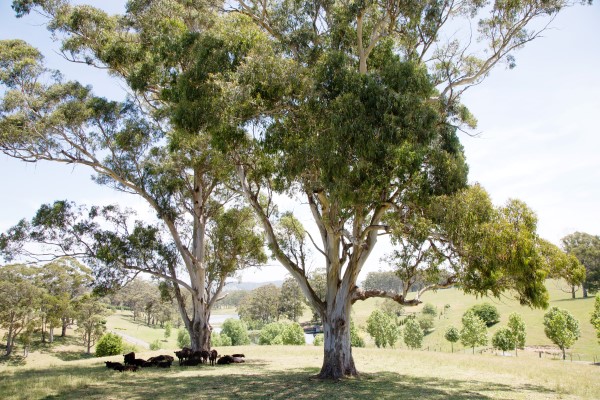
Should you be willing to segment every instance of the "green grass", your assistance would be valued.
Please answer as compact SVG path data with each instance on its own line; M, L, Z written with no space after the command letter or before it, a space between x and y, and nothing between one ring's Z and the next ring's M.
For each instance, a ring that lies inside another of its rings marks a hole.
M471 295L467 295L458 289L454 288L425 293L421 299L426 303L433 303L439 311L444 309L445 304L452 306L447 313L435 320L435 330L425 337L423 348L432 351L451 352L451 345L443 337L447 328L452 325L460 329L462 315L468 308L478 303L489 302L497 307L501 316L500 322L489 329L488 338L491 338L494 332L501 327L506 326L509 314L515 312L521 314L526 324L527 334L526 347L548 346L556 348L544 334L543 317L546 310L533 309L519 305L518 301L507 297L501 299L491 298L477 298ZM572 313L580 323L581 337L570 350L574 360L600 361L600 346L593 327L589 321L594 301L594 297L571 299L570 293L562 292L560 283L555 281L547 281L547 285L550 295L550 307L555 306L565 309ZM366 321L371 312L381 303L382 299L370 299L363 302L354 303L352 317L359 328L366 326ZM404 310L409 313L421 311L422 305L415 307L408 307ZM465 349L458 342L454 347L455 351L470 352L470 349ZM362 329L361 334L365 337L369 346L374 345L368 334ZM543 355L549 357L548 353Z
M360 377L339 382L321 381L314 378L321 364L322 349L309 346L248 346L227 348L227 352L244 352L248 363L239 365L184 367L174 366L169 370L149 368L137 372L120 373L104 368L104 360L120 360L120 356L89 360L65 362L50 360L45 365L40 359L35 367L10 367L0 365L0 391L3 399L161 399L165 398L192 399L202 398L219 399L239 398L252 399L385 399L411 398L440 399L522 399L597 398L600 393L600 382L597 378L599 366L559 361L501 357L486 355L453 354L403 350L355 349L354 354L357 366L361 372ZM139 353L140 357L147 358L160 352Z
M158 326L153 327L147 325L141 320L134 321L131 311L118 311L108 317L107 318L107 327L108 329L118 333L123 333L127 335L132 336L145 342L150 343L159 340L162 348L167 349L171 349L177 347L177 339L178 329L173 327L169 338L165 339L164 335L165 329Z

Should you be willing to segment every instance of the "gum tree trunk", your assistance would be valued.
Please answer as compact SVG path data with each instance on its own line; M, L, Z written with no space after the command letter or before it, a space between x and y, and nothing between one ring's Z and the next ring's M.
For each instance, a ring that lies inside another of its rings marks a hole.
M326 313L322 316L324 329L324 355L322 367L318 377L322 379L340 379L349 376L357 376L358 374L353 360L350 337L350 296L345 296L347 297L340 305L329 308Z
M192 351L199 351L201 350L210 351L211 347L211 336L212 328L209 323L210 311L205 303L204 305L202 299L195 298L193 299L194 305L194 312L191 320L186 316L184 319L187 328L190 335L191 347Z

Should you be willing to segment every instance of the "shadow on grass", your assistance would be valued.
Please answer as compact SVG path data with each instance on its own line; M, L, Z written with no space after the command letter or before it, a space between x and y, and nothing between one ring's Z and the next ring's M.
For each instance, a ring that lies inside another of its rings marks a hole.
M318 372L317 367L283 371L264 371L259 364L249 363L245 365L185 367L174 366L168 370L149 368L134 372L121 373L98 366L61 367L44 370L14 371L14 379L0 385L0 392L19 394L18 398L71 399L143 398L148 399L174 398L183 399L196 399L200 398L219 399L241 398L250 399L386 399L411 398L468 400L466 399L491 399L524 392L553 393L546 388L532 385L520 385L512 386L494 383L418 377L389 372L373 374L363 374L357 378L347 379L337 382L319 380L314 377ZM23 382L44 380L45 392L26 393L27 388L10 387L11 382Z
M0 356L0 365L11 366L22 366L26 365L26 358L22 356L16 355L14 353L9 356L4 355Z
M63 361L72 361L83 360L87 359L94 358L94 354L88 354L84 352L72 351L56 351L51 353L53 354L53 355Z
M31 343L30 349L31 353L35 351L46 354L55 353L54 348L61 346L72 346L70 345L82 346L81 341L78 337L72 336L67 336L63 337L59 336L56 336L51 344L49 341L43 342L40 340L36 340Z

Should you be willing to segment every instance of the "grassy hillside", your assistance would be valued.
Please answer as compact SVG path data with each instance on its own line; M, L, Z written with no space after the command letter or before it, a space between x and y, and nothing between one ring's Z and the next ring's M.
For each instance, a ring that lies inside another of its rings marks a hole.
M489 329L489 339L497 329L506 325L510 313L515 312L521 314L525 322L527 330L526 346L554 346L544 335L543 316L546 310L540 310L522 306L516 301L508 296L501 299L489 298L477 298L471 295L466 295L458 289L452 288L424 294L422 301L435 305L439 310L443 310L446 304L450 305L449 312L435 320L436 326L435 331L425 337L423 348L431 350L450 352L450 344L443 337L447 327L453 325L460 329L462 314L474 304L487 302L496 306L501 316L501 321ZM550 305L565 309L572 313L579 322L582 336L575 344L572 351L575 360L600 360L600 347L593 327L589 321L594 301L594 297L571 299L571 294L562 291L560 282L552 281L547 281L547 285L550 295ZM370 299L363 302L356 302L353 308L353 316L355 323L359 326L366 326L366 320L372 311L381 303L382 299ZM405 312L419 312L423 305L416 307L407 307ZM459 343L455 345L455 350L465 351ZM371 341L367 333L363 331L363 336Z
M340 382L323 382L313 378L319 369L322 358L322 349L311 346L249 346L223 349L218 351L246 353L247 363L239 365L183 367L175 365L169 370L149 368L134 372L119 373L104 367L104 360L119 361L121 356L67 362L45 355L38 356L35 366L11 367L0 364L0 392L2 399L162 399L166 398L193 399L201 398L214 399L242 398L247 399L395 399L399 398L416 399L594 399L600 394L600 382L597 378L598 366L545 359L512 358L487 355L454 354L402 350L354 349L354 355L361 377ZM137 355L146 358L162 352L144 352Z

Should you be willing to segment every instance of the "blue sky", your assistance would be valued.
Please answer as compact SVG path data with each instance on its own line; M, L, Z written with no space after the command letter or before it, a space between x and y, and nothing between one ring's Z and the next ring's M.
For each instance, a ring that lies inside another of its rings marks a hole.
M498 206L513 197L525 201L538 215L538 231L541 236L557 244L562 237L577 230L600 235L600 6L597 1L593 6L578 6L563 11L552 24L552 29L516 53L517 67L511 71L500 66L480 85L468 90L462 99L478 120L477 137L461 136L470 168L469 180L484 185ZM129 196L121 195L96 185L89 178L91 173L84 168L49 164L25 164L0 154L0 179L3 189L0 193L0 231L4 231L22 218L29 218L41 204L60 199L68 199L87 204L125 203L142 208L142 204ZM50 66L61 69L66 77L94 85L95 93L109 97L120 96L120 82L109 79L100 71L83 66L66 64L56 52L60 44L52 42L40 19L32 17L18 20L13 16L9 1L1 1L0 6L0 39L17 38L25 39L43 51ZM286 272L280 267L266 267L259 271L247 272L243 279L251 281L282 278ZM383 245L366 267L367 271L384 267L378 260L385 250ZM125 2L103 1L101 6L117 12Z

